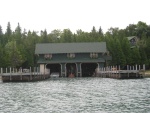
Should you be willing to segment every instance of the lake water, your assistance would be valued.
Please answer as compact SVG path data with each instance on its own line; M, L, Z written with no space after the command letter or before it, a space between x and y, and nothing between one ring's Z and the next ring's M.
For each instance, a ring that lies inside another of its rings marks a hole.
M150 78L141 79L121 80L105 78L59 78L57 79L49 79L45 81L34 82L16 83L0 83L0 113L150 113Z

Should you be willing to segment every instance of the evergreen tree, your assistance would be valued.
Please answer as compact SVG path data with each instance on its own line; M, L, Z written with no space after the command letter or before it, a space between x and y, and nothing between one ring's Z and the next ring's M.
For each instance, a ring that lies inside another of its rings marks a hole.
M18 45L19 44L21 43L21 39L22 35L21 32L21 28L18 22L18 25L15 30L15 39Z
M90 37L91 39L89 40L93 42L94 40L94 42L98 41L99 35L99 34L96 30L95 26L93 26L92 30L90 34L91 34Z
M62 34L61 37L61 41L64 42L72 42L73 36L72 31L71 33L70 29L64 29Z
M2 27L0 25L0 44L3 44L3 36Z
M50 40L51 38L51 42L56 43L54 42L59 42L62 34L61 30L57 29L54 30L50 32L52 33L49 34Z
M42 34L42 36L41 36L43 41L41 42L45 43L48 43L49 42L47 33L46 28Z
M21 65L24 61L24 59L23 59L21 54L18 48L17 47L16 41L10 41L12 42L8 42L5 47L5 50L8 57L8 59L7 59L9 63L9 66L14 67L21 66Z
M148 61L145 50L144 48L139 48L139 51L141 58L140 64L144 64L148 65Z
M8 22L6 33L7 36L9 37L12 33L10 22Z
M122 45L122 49L125 56L127 66L128 65L132 64L131 50L130 44L127 38L123 38Z
M138 64L139 65L141 61L141 59L138 47L134 47L131 51L132 59L132 65L134 65Z
M118 65L125 66L126 62L125 57L122 50L120 43L118 39L116 39L116 44L114 45L116 45L114 49L115 49L115 52L116 56L115 54L116 60L116 64Z

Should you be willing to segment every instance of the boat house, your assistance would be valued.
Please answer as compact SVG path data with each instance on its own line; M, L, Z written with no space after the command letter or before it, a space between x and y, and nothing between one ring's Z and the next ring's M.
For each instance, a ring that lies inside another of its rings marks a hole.
M38 59L37 63L38 63L40 68L40 72L43 72L48 69L50 74L55 72L59 73L59 76L64 77L87 77L91 77L94 73L96 68L99 68L105 66L106 62L109 60L111 60L111 57L105 54L107 53L106 42L91 42L89 43L42 43L36 44L35 53L38 57Z

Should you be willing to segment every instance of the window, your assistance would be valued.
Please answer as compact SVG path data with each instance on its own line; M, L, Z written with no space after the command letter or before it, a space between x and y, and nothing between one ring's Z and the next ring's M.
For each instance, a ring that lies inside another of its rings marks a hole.
M90 57L93 58L98 58L98 53L90 53Z
M75 58L75 53L67 53L67 57L70 58Z
M44 57L46 60L51 59L52 58L52 54L45 54Z

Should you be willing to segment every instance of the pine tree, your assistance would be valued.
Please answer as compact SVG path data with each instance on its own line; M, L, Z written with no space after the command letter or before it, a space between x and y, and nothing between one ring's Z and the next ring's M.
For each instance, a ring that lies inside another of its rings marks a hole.
M134 47L131 51L132 59L132 65L134 65L138 64L139 66L141 59L141 57L139 52L139 48L138 47Z
M116 44L115 48L116 56L115 54L116 60L116 64L118 65L125 66L126 62L125 57L122 50L120 43L118 39L116 39Z
M3 44L3 36L2 27L0 25L0 44Z
M130 44L127 38L123 38L122 43L122 49L125 56L126 62L127 65L133 64L132 63L131 51Z
M6 34L9 38L12 33L10 22L8 22L6 33Z

